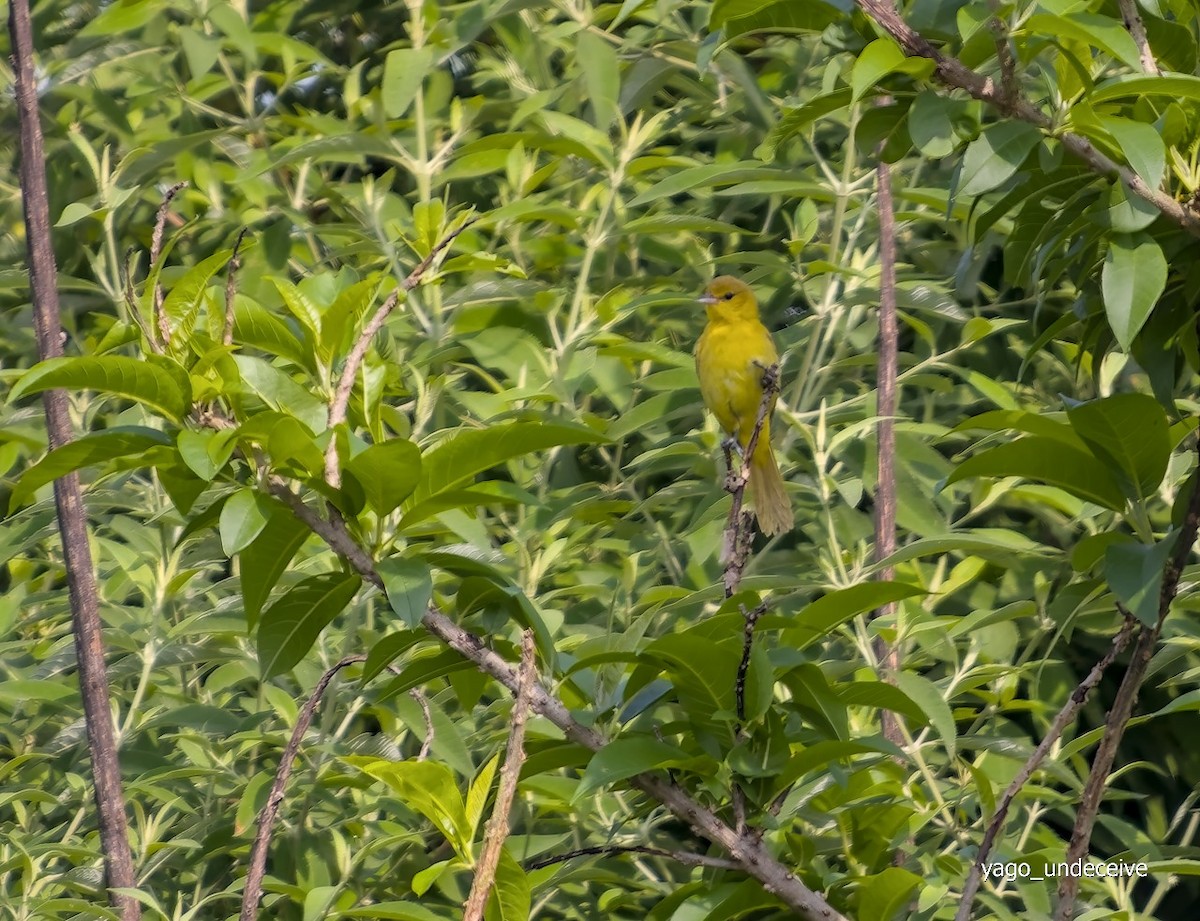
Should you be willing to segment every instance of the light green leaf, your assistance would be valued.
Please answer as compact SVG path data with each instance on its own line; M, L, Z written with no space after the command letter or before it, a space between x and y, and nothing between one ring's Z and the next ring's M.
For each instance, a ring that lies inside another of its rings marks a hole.
M878 38L868 44L859 55L852 68L851 79L852 101L856 102L882 78L893 71L905 61L905 55L894 41L889 38Z
M404 439L396 438L370 446L353 457L346 465L346 471L354 477L362 487L366 500L374 511L381 516L388 514L398 507L415 489L420 478L422 467L420 452L416 445Z
M443 764L430 761L414 761L394 762L363 756L348 756L344 760L384 783L408 806L424 815L449 842L460 859L470 862L472 855L470 828L462 796L455 783L453 772Z
M159 365L126 356L107 355L96 357L90 356L53 358L37 364L21 377L10 393L9 400L14 401L24 396L52 389L93 390L138 401L175 421L181 421L190 408L191 394L181 390L179 379Z
M892 921L911 900L915 892L925 884L925 879L902 867L888 867L879 873L859 880L859 902L858 921Z
M1109 324L1122 348L1128 351L1137 335L1150 315L1165 287L1168 271L1167 263L1159 244L1144 232L1132 236L1116 235L1111 238L1101 275L1101 286L1105 309Z
M1128 164L1145 182L1151 188L1158 188L1162 180L1166 162L1166 152L1162 137L1153 125L1125 118L1107 117L1099 121L1118 143Z
M1117 20L1099 14L1076 12L1064 15L1040 12L1029 17L1025 24L1025 31L1052 37L1057 40L1064 38L1084 42L1107 53L1133 69L1142 70L1138 49L1132 38Z
M411 558L389 557L378 562L377 569L382 580L389 605L409 630L417 628L426 614L432 597L433 589L432 578L429 565L423 560Z
M427 46L419 49L411 48L397 49L389 52L385 61L381 93L384 109L389 118L400 118L405 114L420 90L423 81L434 65L435 57L433 48Z
M619 61L614 45L592 32L585 30L578 34L576 53L581 69L588 100L591 106L594 126L604 131L619 117L618 102L620 91L620 80Z
M273 508L271 499L247 487L237 491L226 501L221 510L219 529L223 548L226 555L231 557L240 552L258 537L266 525Z
M895 676L898 688L922 709L934 729L941 738L951 757L955 755L957 740L957 730L951 709L941 690L927 678L907 671L899 671Z
M27 502L39 488L70 472L117 458L143 454L153 448L171 444L167 436L152 429L137 427L123 427L90 434L54 449L22 474L13 491L10 501L10 509L14 510Z
M423 454L420 480L411 500L413 505L435 494L455 487L477 474L519 456L560 446L606 443L609 439L602 434L581 426L554 422L518 422L496 425L483 429L462 431Z

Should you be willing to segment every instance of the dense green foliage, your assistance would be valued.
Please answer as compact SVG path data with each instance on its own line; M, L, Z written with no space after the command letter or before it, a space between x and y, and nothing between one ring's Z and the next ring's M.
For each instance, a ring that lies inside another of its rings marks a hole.
M723 856L625 781L638 770L662 771L732 823L734 794L779 859L850 918L949 918L997 798L1121 624L1117 603L1153 624L1162 569L1190 488L1197 365L1195 239L1040 130L931 83L931 62L908 58L861 15L819 3L545 3L511 0L394 4L51 2L34 9L68 358L36 368L16 173L6 172L0 216L0 371L9 399L0 409L0 828L0 919L97 917L102 897L63 572L48 484L65 470L84 468L139 881L150 918L234 917L255 819L301 702L325 669L349 653L370 657L337 679L306 741L273 846L264 915L277 919L459 917L507 729L512 696L419 627L429 600L513 661L521 627L536 630L542 682L612 743L596 757L535 717L501 876L496 918L684 919L783 916L778 902L744 874L636 854L589 856L525 872L520 863L586 846L642 845ZM1146 4L1152 46L1170 77L1144 76L1114 3L1004 5L1022 91L1148 183L1183 201L1200 189L1196 15L1187 3ZM1189 568L1122 754L1091 853L1147 862L1145 882L1085 881L1083 895L1103 916L1189 918L1200 868L1192 790L1200 775L1190 731L1200 694ZM709 277L728 270L753 282L785 359L775 441L797 512L797 531L757 548L739 596L722 604L718 555L727 509L718 432L702 411L689 351L704 319L693 298ZM901 539L894 583L873 582L876 342L880 268L875 156L880 149L895 173L902 336L897 458ZM1112 686L1106 681L1015 805L994 860L1060 861ZM275 474L320 510L329 501L380 565L388 596L367 586L264 487ZM996 72L988 3L915 3L908 19L971 66ZM374 339L337 432L326 421L342 365L366 320L438 241L471 220ZM1053 882L1015 879L984 885L977 916L1040 917L1051 911ZM82 440L46 457L38 390L68 387ZM735 733L734 686L745 606L769 599L751 663L746 736ZM244 227L230 347L222 344L227 263ZM178 181L161 260L148 265L156 208ZM876 670L875 636L904 651L894 688ZM163 283L170 342L155 354L154 281ZM345 469L340 490L326 485L323 453L334 437ZM882 710L902 718L903 746L880 734ZM12 161L15 114L6 100L0 144ZM891 600L897 617L865 616Z

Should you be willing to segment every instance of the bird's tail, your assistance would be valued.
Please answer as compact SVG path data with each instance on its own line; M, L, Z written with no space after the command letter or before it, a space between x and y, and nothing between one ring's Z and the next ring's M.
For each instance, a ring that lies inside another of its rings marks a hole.
M761 532L768 537L791 530L794 520L790 499L787 494L785 484L778 467L770 444L768 432L765 427L755 449L750 465L749 490Z

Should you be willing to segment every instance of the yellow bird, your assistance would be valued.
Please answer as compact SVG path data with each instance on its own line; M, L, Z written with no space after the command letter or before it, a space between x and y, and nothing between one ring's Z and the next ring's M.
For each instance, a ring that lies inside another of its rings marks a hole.
M695 357L701 392L705 404L728 434L736 438L744 453L752 434L763 397L763 375L767 368L778 362L778 354L769 332L759 319L758 305L751 288L733 276L719 276L709 283L699 301L707 306L708 323L696 346ZM767 537L785 532L793 527L793 511L770 443L770 419L776 400L772 395L770 408L764 421L750 464L748 489L761 530Z

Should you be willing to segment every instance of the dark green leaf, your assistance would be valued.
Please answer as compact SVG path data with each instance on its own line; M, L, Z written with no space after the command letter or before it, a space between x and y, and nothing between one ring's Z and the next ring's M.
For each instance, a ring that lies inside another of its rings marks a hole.
M322 631L351 601L358 589L361 580L354 574L331 572L308 578L288 588L278 600L263 613L257 636L258 657L262 679L266 680L291 669L308 653Z
M433 587L429 565L421 559L390 557L377 563L377 569L382 579L389 605L408 629L416 629L426 614L432 597Z
M9 400L56 388L75 390L95 390L131 399L142 403L175 421L181 421L190 407L191 393L182 391L176 377L158 365L125 356L107 355L98 357L89 356L56 358L41 362L23 375L12 389Z

